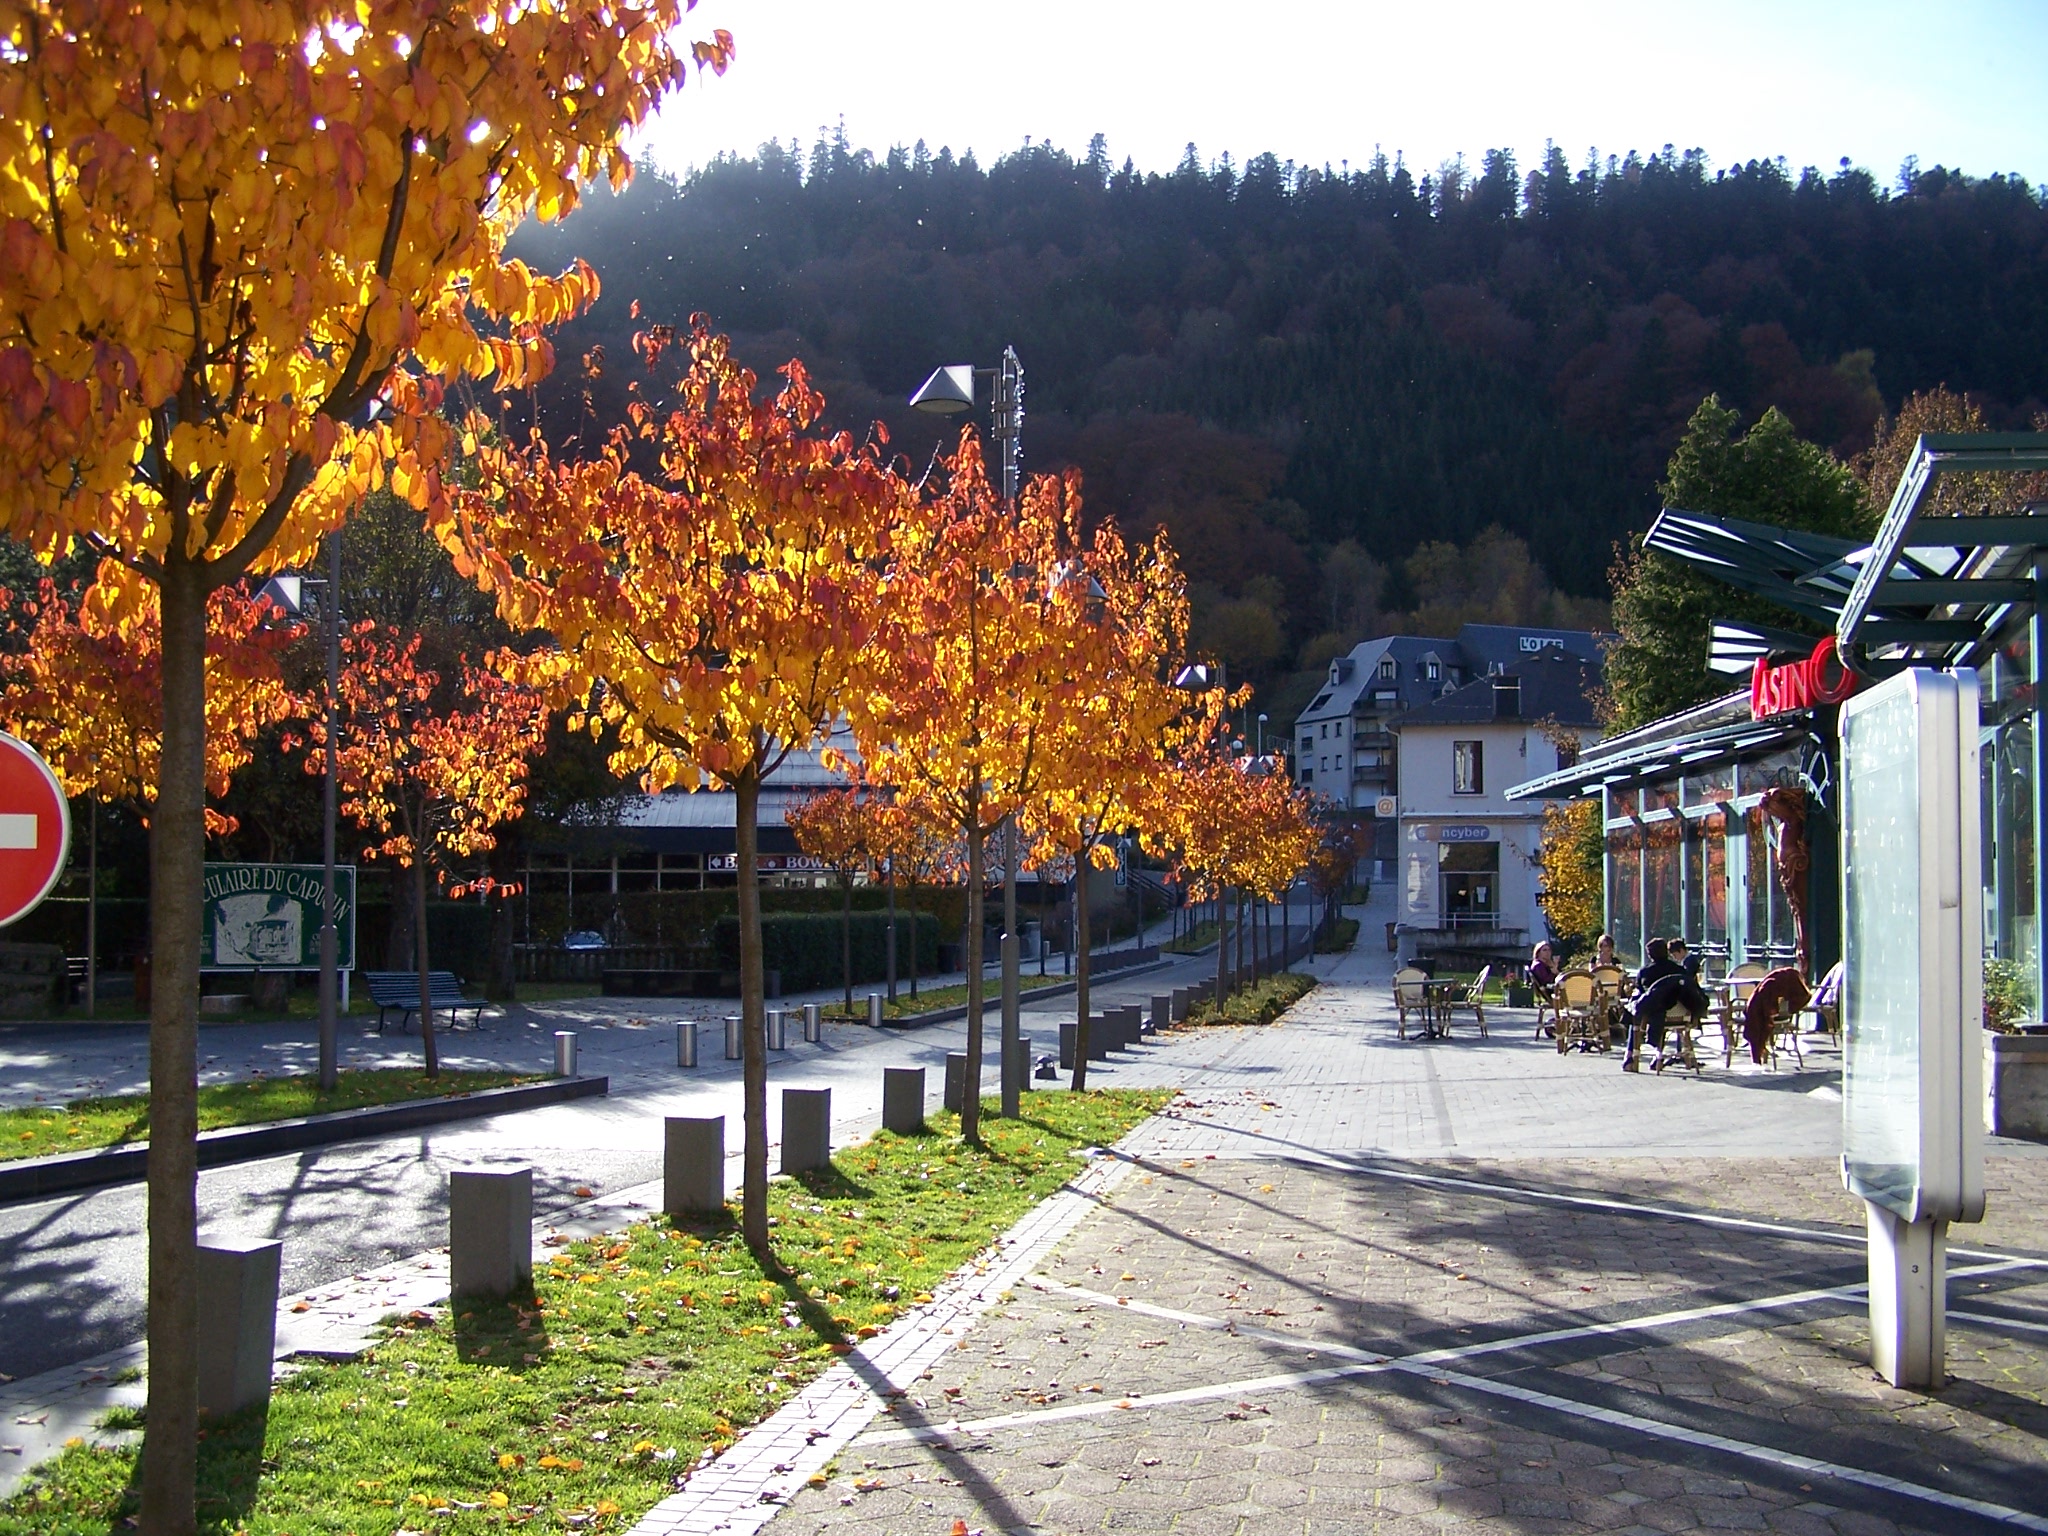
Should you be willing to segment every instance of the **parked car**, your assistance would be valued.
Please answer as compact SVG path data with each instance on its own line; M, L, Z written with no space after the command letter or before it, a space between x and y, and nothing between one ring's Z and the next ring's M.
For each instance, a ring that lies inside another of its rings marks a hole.
M599 931L586 929L572 931L566 934L562 942L563 948L570 950L595 950L607 948L607 941Z

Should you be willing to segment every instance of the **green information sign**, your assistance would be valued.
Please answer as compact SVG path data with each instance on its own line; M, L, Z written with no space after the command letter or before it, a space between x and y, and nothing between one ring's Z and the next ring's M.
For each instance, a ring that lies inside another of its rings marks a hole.
M319 865L210 863L204 865L201 968L214 971L318 969L325 869ZM335 866L335 920L339 969L352 970L356 962L356 868L350 864Z

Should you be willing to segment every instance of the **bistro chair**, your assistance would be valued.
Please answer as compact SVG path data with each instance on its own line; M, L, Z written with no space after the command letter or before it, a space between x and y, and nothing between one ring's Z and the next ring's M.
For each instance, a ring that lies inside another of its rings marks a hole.
M1589 1047L1597 1043L1602 1050L1607 1047L1608 1037L1605 1007L1600 1004L1598 985L1590 971L1573 968L1560 976L1556 990L1557 1019L1556 1040L1558 1053L1563 1054L1575 1043Z
M1415 1009L1426 1031L1429 1024L1428 974L1417 967L1406 967L1397 971L1393 980L1393 992L1398 1014L1397 1029L1398 1038L1405 1040L1409 1011Z
M1752 994L1769 971L1762 963L1751 961L1739 965L1729 972L1720 985L1719 1016L1724 1048L1724 1068L1732 1068L1734 1054L1738 1045L1743 1043L1742 1016Z
M1488 1038L1483 999L1490 978L1491 964L1482 969L1473 983L1462 995L1452 995L1445 999L1443 1013L1443 1026L1447 1034L1452 1014L1459 1008L1468 1008L1475 1014L1481 1039Z
M1687 1068L1702 1076L1704 1069L1696 1053L1696 1036L1706 1023L1704 1017L1695 1015L1682 1004L1667 1010L1665 1017L1665 1044L1660 1053L1655 1069L1674 1066Z
M1619 966L1595 966L1592 972L1611 1031L1616 1020L1625 1014L1624 1002L1629 990L1628 976Z

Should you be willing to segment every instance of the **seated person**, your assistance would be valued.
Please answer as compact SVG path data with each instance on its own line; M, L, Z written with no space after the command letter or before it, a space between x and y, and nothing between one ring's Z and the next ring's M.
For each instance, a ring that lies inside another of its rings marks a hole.
M1530 984L1546 991L1555 985L1558 974L1555 964L1553 947L1547 941L1536 944L1526 974Z
M1598 937L1593 965L1594 969L1610 967L1619 968L1615 942L1611 935L1603 933Z
M1645 1036L1657 1052L1652 1071L1660 1070L1666 1063L1663 1050L1666 1013L1681 1004L1696 1017L1704 1015L1709 1001L1695 976L1696 967L1689 969L1684 962L1685 946L1682 940L1669 941L1657 937L1646 944L1647 963L1637 972L1633 1024L1623 1065L1624 1071L1640 1071L1639 1050Z

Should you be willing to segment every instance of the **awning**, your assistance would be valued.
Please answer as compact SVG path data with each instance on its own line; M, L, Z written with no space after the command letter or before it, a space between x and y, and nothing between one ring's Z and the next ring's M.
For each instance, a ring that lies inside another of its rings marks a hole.
M1503 797L1510 801L1591 794L1607 786L1668 778L1679 772L1696 772L1726 762L1759 755L1808 740L1812 734L1812 716L1808 711L1737 723L1627 746L1610 753L1588 756L1572 767L1509 788Z

